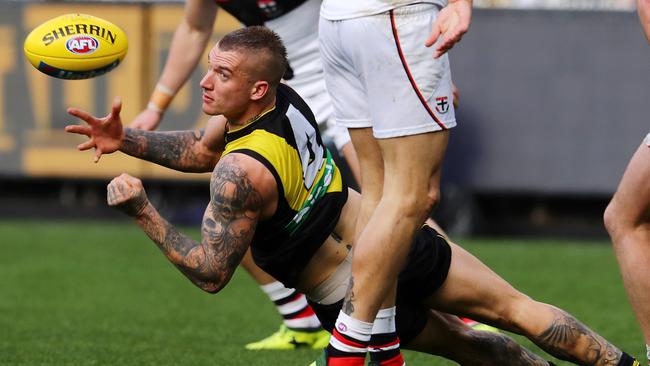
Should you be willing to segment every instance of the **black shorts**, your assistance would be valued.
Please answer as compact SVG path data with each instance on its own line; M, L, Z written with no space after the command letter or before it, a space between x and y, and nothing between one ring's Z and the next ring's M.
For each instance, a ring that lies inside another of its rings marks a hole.
M396 325L398 335L402 344L406 345L422 331L426 325L428 308L422 304L422 300L432 294L442 286L448 274L451 260L451 248L447 241L432 228L424 225L418 232L412 244L406 266L400 273L398 280L397 297L396 303L397 307ZM309 302L319 319L324 329L331 332L343 303L343 299L338 302L330 305L325 305Z

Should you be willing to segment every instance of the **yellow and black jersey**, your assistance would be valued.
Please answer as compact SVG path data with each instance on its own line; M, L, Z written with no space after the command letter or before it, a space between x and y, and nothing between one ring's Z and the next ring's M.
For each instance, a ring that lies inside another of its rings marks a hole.
M289 87L283 84L278 87L275 107L251 123L239 129L227 133L224 155L232 153L245 154L256 159L266 166L276 179L278 193L278 205L275 213L270 219L259 222L251 245L253 257L258 266L289 287L295 286L298 276L316 251L334 229L347 198L347 187L344 186L340 172L322 141L314 116L305 102Z

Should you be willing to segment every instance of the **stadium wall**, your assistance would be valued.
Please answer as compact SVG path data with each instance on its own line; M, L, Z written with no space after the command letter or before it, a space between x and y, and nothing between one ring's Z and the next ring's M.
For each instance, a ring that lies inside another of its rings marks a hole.
M612 195L630 157L649 131L648 116L650 109L650 49L634 12L509 10L476 10L471 29L451 53L453 78L460 91L459 127L453 131L445 173L446 179L468 190L478 192L510 191L551 194Z

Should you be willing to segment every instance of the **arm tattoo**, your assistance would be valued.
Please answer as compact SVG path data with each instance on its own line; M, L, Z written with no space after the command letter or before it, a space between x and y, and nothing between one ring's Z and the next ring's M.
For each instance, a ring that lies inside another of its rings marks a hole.
M208 292L217 292L228 282L245 253L253 238L257 222L257 217L262 207L262 198L250 180L245 170L238 166L236 156L229 156L218 164L211 177L211 199L203 219L201 244L182 234L158 215L144 214L145 219L138 219L138 223L157 244L169 260L195 284ZM148 208L153 209L149 204Z
M195 131L153 132L127 128L125 131L125 137L122 146L120 150L126 154L177 170L191 172L203 172L211 168L206 166L206 157L196 153L194 149L202 138L205 130Z
M258 221L257 217L263 206L263 201L261 195L251 181L246 170L239 165L239 158L235 155L229 155L218 164L211 178L210 187L211 196L210 205L204 219L202 228L204 245L211 251L217 272L232 274L252 241Z
M547 361L520 345L507 335L485 331L479 331L471 330L469 336L469 343L467 349L460 353L462 359L455 359L462 364L485 364L487 363L499 365L528 366L530 365L543 366L549 366Z
M355 297L353 289L354 287L354 277L351 275L348 288L346 294L343 305L342 309L345 314L348 315L352 315L354 312L354 305Z
M583 365L597 365L602 366L609 365L616 366L622 355L622 352L608 342L601 336L592 331L570 315L560 309L555 309L556 314L555 318L549 327L541 334L532 340L539 346L551 354L558 358L566 360Z

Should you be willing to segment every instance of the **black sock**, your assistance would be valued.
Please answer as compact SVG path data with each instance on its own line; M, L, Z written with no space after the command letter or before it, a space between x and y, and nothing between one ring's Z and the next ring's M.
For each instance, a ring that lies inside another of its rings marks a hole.
M622 352L622 354L621 358L618 363L617 366L640 366L639 362L628 354L624 352Z

